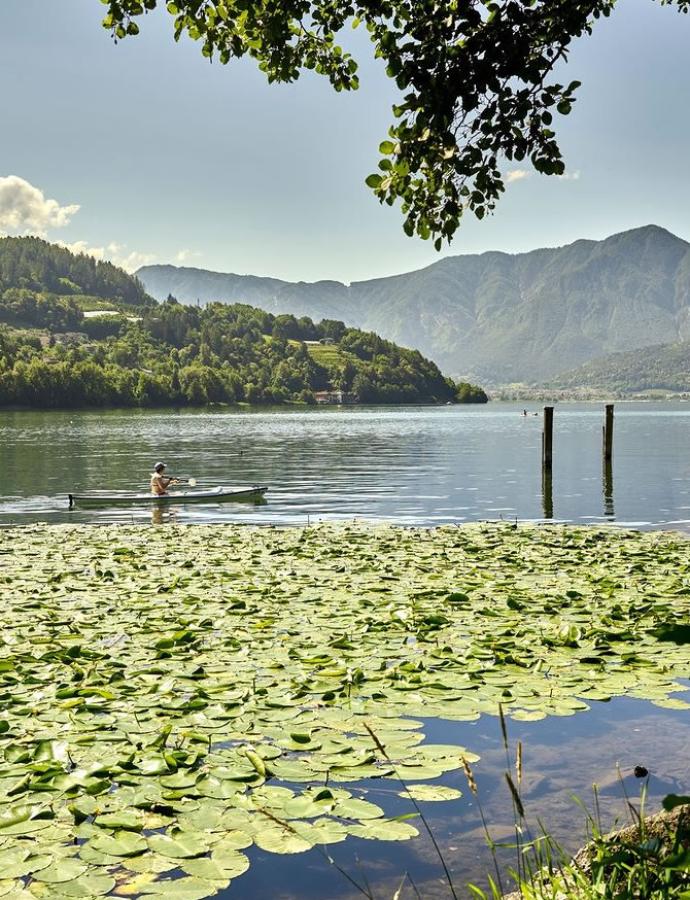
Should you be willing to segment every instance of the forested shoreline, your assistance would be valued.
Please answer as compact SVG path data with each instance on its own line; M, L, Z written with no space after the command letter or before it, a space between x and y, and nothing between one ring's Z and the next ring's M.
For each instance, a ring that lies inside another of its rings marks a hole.
M172 297L160 305L146 294L138 281L115 267L34 238L0 240L0 407L56 408L155 406L194 406L243 403L256 404L315 403L318 392L337 392L350 403L420 403L487 402L482 388L445 378L436 365L417 351L403 348L372 333L346 327L343 322L271 314L244 304L210 304L204 308L182 305Z

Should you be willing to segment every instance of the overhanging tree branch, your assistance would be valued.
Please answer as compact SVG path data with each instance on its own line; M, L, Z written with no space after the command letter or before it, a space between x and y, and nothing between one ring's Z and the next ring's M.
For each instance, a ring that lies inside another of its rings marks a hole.
M357 63L335 40L348 27L366 26L377 57L386 61L386 71L403 94L393 111L394 121L380 147L378 171L365 180L382 203L401 204L406 234L435 239L436 248L451 240L468 209L480 219L493 210L505 187L501 170L507 161L528 159L537 171L547 175L564 173L563 158L552 127L555 115L566 115L571 111L579 81L564 85L550 80L556 64L565 58L572 40L590 32L596 19L609 16L617 0L169 0L102 0L109 10L103 22L117 40L138 34L140 16L164 4L173 21L176 41L184 34L200 43L203 55L225 62L250 55L270 81L293 82L306 68L326 77L337 91L357 89ZM673 5L686 14L690 8L690 0L659 0L661 5Z

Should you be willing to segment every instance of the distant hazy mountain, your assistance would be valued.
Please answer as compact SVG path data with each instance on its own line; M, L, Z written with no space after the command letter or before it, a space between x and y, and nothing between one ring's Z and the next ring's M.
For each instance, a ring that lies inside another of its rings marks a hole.
M495 383L540 381L609 353L690 338L690 245L662 228L652 225L612 236L603 241L580 240L564 247L513 255L498 252L447 257L420 271L346 285L336 282L292 283L270 278L224 274L171 266L147 266L137 273L149 293L161 300L171 293L183 302L243 301L273 312L341 319L351 325L373 331L432 357L447 372Z
M690 340L676 343L657 345L625 352L616 353L590 362L571 371L563 373L550 380L550 386L565 389L583 388L597 391L617 393L636 393L653 391L690 392Z

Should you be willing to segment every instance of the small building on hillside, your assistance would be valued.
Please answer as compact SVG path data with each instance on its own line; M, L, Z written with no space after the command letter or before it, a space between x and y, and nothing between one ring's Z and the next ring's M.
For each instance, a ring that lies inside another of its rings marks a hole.
M341 390L334 390L330 391L318 391L313 394L317 404L329 404L334 405L350 404L358 402L355 394L346 392Z

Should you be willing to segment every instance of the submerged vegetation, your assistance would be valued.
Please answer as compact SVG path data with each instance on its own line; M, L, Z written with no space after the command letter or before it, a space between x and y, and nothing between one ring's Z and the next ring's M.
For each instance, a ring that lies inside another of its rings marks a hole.
M444 377L436 365L417 351L403 348L372 333L346 327L342 322L271 314L244 304L211 304L203 309L177 303L173 297L161 305L146 295L140 282L116 268L34 238L0 239L0 406L59 408L134 406L205 405L211 403L313 403L318 391L341 391L353 401L362 403L487 402L482 389ZM108 314L85 317L84 312Z
M419 823L390 817L366 796L368 779L403 779L413 815L428 800L458 799L459 794L436 780L478 759L471 748L425 742L420 716L471 721L502 708L519 721L570 715L622 693L645 698L662 707L687 708L677 697L690 657L690 558L688 542L677 536L571 528L483 525L425 530L345 525L285 530L210 526L165 529L165 541L156 542L149 527L38 526L0 531L0 575L6 606L0 658L0 755L0 896L23 898L98 897L112 892L193 899L213 895L250 867L251 846L273 853L295 853L348 839L403 840L417 836Z

